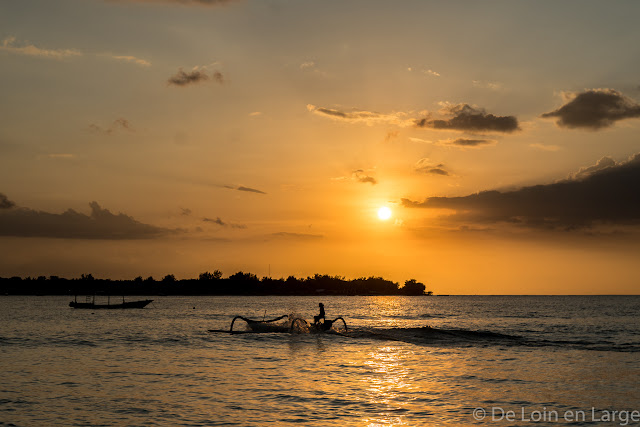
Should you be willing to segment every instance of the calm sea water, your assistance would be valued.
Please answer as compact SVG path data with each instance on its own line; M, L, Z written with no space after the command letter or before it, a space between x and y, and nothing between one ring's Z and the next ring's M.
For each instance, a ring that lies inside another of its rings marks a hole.
M530 296L446 297L159 297L144 310L105 311L75 310L68 307L69 297L30 297L0 296L0 425L35 426L136 426L293 425L315 426L410 425L639 425L640 414L640 297L536 297ZM261 319L296 313L310 320L317 310L317 302L324 302L328 318L344 316L351 330L347 335L270 333L240 334L209 333L207 329L227 329L235 314Z

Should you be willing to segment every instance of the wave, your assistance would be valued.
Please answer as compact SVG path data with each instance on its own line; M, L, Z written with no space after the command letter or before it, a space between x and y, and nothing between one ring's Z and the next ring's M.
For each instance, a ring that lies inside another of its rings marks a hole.
M427 327L403 328L388 328L384 329L372 328L364 328L352 330L348 333L343 335L356 338L363 338L398 341L422 345L467 345L471 344L516 345L521 343L524 339L518 336L504 334L487 331L479 331L456 329L444 329Z
M363 328L351 330L347 333L341 335L355 338L397 341L420 345L447 346L510 346L533 347L550 347L580 350L626 352L640 352L640 342L617 343L612 341L600 340L555 340L528 338L523 336L506 334L488 331L459 329L444 329L427 327L401 328Z

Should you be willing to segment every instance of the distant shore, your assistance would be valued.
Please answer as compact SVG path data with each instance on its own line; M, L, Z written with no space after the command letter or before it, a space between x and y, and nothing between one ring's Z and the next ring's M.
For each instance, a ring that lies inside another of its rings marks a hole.
M84 274L79 278L70 279L52 276L0 278L0 294L5 295L143 295L158 296L181 295L289 295L295 296L316 295L432 295L432 291L426 291L425 285L413 279L406 280L403 285L380 277L371 277L348 280L341 276L333 276L316 274L305 278L292 277L276 279L268 277L258 278L255 274L239 272L224 279L220 271L216 271L201 273L197 279L177 279L172 275L167 275L159 281L150 276L144 279L140 276L131 280L96 279L90 274Z

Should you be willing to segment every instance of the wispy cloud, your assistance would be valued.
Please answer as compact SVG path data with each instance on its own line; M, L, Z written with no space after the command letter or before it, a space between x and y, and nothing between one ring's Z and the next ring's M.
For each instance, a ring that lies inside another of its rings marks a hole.
M613 89L592 89L579 93L563 93L563 97L566 103L561 107L551 112L542 114L542 118L557 118L556 124L561 127L572 128L580 128L592 130L598 130L613 126L616 121L632 118L640 118L640 104Z
M332 180L337 181L352 181L360 183L367 183L375 185L379 182L366 171L362 169L359 169L352 172L351 175L332 178Z
M84 53L75 49L48 49L37 46L29 42L18 43L16 37L11 36L5 38L0 44L0 51L21 55L60 60L67 58L74 57L88 56L105 58L116 61L130 63L146 67L152 66L150 62L130 55L120 55L109 53Z
M302 63L301 63L299 67L302 70L310 70L315 69L316 65L315 61L306 61Z
M149 61L129 55L119 55L104 53L98 55L110 59L122 62L131 63L144 67L148 67L152 65Z
M414 170L421 173L428 174L444 176L451 176L450 172L446 169L445 165L441 163L435 163L427 158L423 158L418 161L414 166Z
M446 105L441 112L450 116L450 118L444 119L431 119L430 116L416 121L416 127L429 128L439 130L452 130L470 132L497 132L510 133L519 130L518 119L514 116L498 116L488 113L483 109L471 106L467 104L457 104L453 105Z
M196 66L190 71L184 71L181 67L178 72L170 77L167 82L170 85L180 86L182 87L208 81L212 79L219 84L223 84L225 80L223 74L217 70L212 72L211 77L208 73L207 67Z
M258 189L253 188L244 186L240 186L224 185L223 187L228 189L240 191L244 192L248 192L260 194L267 194L267 193Z
M450 140L439 140L438 143L440 145L447 145L460 147L465 148L477 148L479 147L495 145L497 141L489 139L476 139L460 138Z
M496 82L474 80L472 82L473 86L480 88L493 90L495 91L502 90L503 88L502 84L497 82Z
M111 135L117 131L122 130L130 132L135 132L135 131L128 120L124 118L119 118L115 120L109 126L105 128L93 123L89 125L89 129L91 132L104 134L107 135Z
M18 44L15 37L11 36L4 39L0 45L0 51L4 51L9 53L37 57L56 59L60 60L69 57L82 56L82 53L73 49L51 49L41 48L27 42Z
M352 175L354 180L361 183L368 183L373 185L377 185L377 180L373 177L367 174L364 170L361 169L359 170L354 171Z
M447 147L453 147L461 149L474 148L479 148L496 145L498 141L491 139L476 139L466 138L446 139L431 141L433 140L426 140L418 138L411 137L408 139L412 142L426 144L430 144Z
M428 76L439 77L441 76L441 74L431 69L422 68L420 69L416 69L413 67L409 67L408 66L407 71L412 72L417 71Z
M223 227L227 227L241 229L247 229L246 225L240 224L230 223L223 221L220 217L216 217L215 219L208 218L206 217L201 221L206 222L213 223L219 225Z
M409 117L409 114L402 112L395 112L386 114L361 110L343 111L342 110L320 107L308 103L307 110L317 115L336 120L354 123L363 123L370 126L377 124L389 124L404 127L413 126L414 120Z

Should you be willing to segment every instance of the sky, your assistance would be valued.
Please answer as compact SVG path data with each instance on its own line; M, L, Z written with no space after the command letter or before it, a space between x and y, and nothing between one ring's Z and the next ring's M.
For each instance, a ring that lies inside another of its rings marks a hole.
M225 276L241 271L272 277L304 277L318 273L352 278L378 276L399 282L414 278L437 294L637 294L640 281L640 84L639 3L635 1L470 1L98 0L23 0L0 2L0 276L78 276L89 273L102 278L129 279L139 276L193 278L203 271L221 270ZM388 207L392 217L380 219L378 209Z

